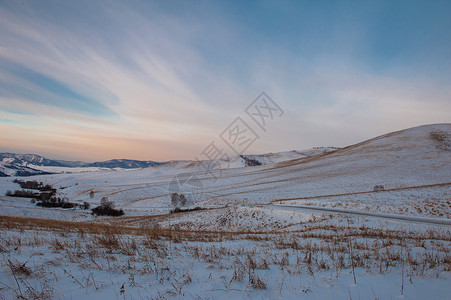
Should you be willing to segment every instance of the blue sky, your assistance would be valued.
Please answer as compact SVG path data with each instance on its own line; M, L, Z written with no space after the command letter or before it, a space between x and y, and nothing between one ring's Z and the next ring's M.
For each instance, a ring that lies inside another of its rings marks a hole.
M163 160L178 159L193 159L238 116L244 116L244 110L263 90L284 109L285 114L270 125L248 152L259 153L301 149L316 146L344 146L387 132L424 124L450 122L451 112L451 3L446 1L66 1L0 1L0 151L31 152L58 158L92 160L123 158Z

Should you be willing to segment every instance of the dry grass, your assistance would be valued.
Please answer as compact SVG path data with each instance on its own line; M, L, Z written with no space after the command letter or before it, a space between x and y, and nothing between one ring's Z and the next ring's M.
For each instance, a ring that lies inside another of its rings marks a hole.
M430 132L429 136L435 143L438 149L447 150L448 150L449 152L451 143L450 140L450 136L446 131L436 130Z
M163 230L91 223L52 221L14 217L2 217L0 221L0 248L3 254L26 253L27 249L47 249L64 257L66 261L48 260L37 268L31 268L27 262L4 260L0 265L8 270L13 284L1 283L17 297L43 298L57 293L57 281L63 277L69 279L81 289L99 289L104 283L98 280L95 272L100 271L116 274L130 274L129 282L123 286L124 292L136 285L135 276L150 276L155 284L161 287L162 296L186 296L186 290L197 275L189 272L194 264L205 264L209 270L221 270L226 273L217 279L224 285L220 289L228 291L245 287L254 290L268 289L272 283L268 278L268 272L274 272L274 266L283 274L314 277L319 272L330 272L337 277L345 270L356 268L378 273L387 273L404 267L408 276L437 276L442 272L451 271L451 233L447 228L424 231L394 230L370 227L349 219L337 224L311 222L294 232L230 232ZM76 265L85 275L77 275L68 268L68 264ZM56 270L62 270L57 278L51 274ZM39 281L39 285L30 285L30 279ZM243 247L243 242L249 246Z

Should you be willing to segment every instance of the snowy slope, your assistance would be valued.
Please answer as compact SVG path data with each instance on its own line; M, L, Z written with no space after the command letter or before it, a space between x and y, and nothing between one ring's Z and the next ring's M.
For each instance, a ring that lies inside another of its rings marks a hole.
M49 173L66 173L83 172L96 171L104 169L129 169L146 168L148 167L162 164L162 163L151 161L144 161L125 159L114 159L106 161L89 163L78 161L51 160L39 155L33 154L0 153L0 176L31 176Z
M219 162L222 169L206 173L205 166L210 162L178 161L142 169L93 169L88 172L41 175L30 178L52 184L60 197L68 197L72 202L87 201L96 206L104 195L126 211L126 215L118 218L92 216L89 210L38 207L26 198L1 196L6 190L19 189L12 176L0 178L1 251L4 259L0 261L0 298L17 298L23 293L33 295L42 290L40 298L104 299L154 297L202 298L315 299L444 299L449 295L450 265L451 178L450 123L417 127L392 133L338 150L324 148L249 156L263 164L247 168L244 159L236 156L227 162ZM202 206L203 210L170 214L170 194L178 187L192 202L191 206ZM374 185L384 185L384 190L373 192ZM43 166L49 171L59 166Z
M359 202L359 195L348 197L348 193L371 193L365 196L364 203L371 206L373 200L383 202L383 206L387 207L408 201L403 196L410 197L421 204L435 195L436 190L432 189L425 191L418 190L419 195L413 190L398 197L396 193L388 192L371 194L375 185L383 185L386 190L447 183L451 182L450 124L439 124L422 126L391 133L341 149L330 151L312 149L305 158L306 151L280 153L254 157L266 164L247 168L241 158L233 157L230 162L221 162L223 170L209 171L205 170L205 162L187 161L177 161L145 169L129 170L105 170L86 173L37 176L37 179L53 185L59 189L58 193L75 201L85 201L99 203L101 197L106 196L131 213L139 214L140 210L144 214L155 209L168 209L170 205L170 193L174 191L174 180L180 184L180 191L187 195L193 205L210 206L267 204L278 200L310 197L310 202L316 202L315 197L328 197L340 194L339 202L344 203L348 201ZM437 189L437 198L442 200L435 203L428 203L433 209L419 209L415 207L402 213L413 213L421 215L436 216L431 212L445 209L441 217L448 217L450 208L445 202L450 198L447 186ZM89 195L92 190L95 195L91 200ZM13 180L2 177L1 181ZM442 207L444 201L447 207Z
M192 161L176 161L166 162L144 161L125 159L114 159L105 161L89 163L77 161L51 160L39 155L33 154L0 153L0 176L30 176L51 173L74 173L107 170L138 169L152 167L164 164L168 164L178 167L180 166L191 167L197 164L202 165L203 163ZM249 155L245 157L257 160L261 164L266 164L305 157L320 153L335 150L332 148L321 148L310 149L302 151L294 151L279 153L272 153L260 155ZM232 156L228 162L221 162L221 168L232 168L246 166L243 158L236 156Z

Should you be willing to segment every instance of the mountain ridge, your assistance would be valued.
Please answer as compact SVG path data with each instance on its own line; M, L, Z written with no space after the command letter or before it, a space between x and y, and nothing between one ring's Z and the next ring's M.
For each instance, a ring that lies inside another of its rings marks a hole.
M51 171L38 170L36 167L49 167L66 168L70 169L81 168L102 168L113 169L117 168L126 169L144 168L157 165L163 164L163 162L147 161L124 159L115 159L90 163L78 161L53 160L37 154L20 154L8 152L0 153L0 176L21 176L44 175L54 173Z

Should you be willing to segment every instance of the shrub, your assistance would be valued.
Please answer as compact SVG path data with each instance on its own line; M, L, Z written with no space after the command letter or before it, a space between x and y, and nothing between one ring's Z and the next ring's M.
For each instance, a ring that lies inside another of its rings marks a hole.
M108 198L109 197L102 197L101 200L101 206L105 208L114 208L115 206L115 205L113 201L109 201Z
M66 209L71 208L78 206L78 204L67 201L67 199L64 199L53 197L52 198L44 200L39 201L36 205L38 206L45 207L54 208L58 207Z
M103 216L120 216L124 215L124 211L121 209L107 208L100 206L99 206L91 210L94 215Z
M172 210L170 210L170 212L171 214L176 213L186 212L202 210L204 209L200 207L190 208L183 209L178 207L177 207Z
M178 204L178 193L172 193L171 196L171 203L173 206L177 206Z
M24 197L29 198L35 198L40 199L44 201L48 200L56 195L56 190L50 185L45 185L41 182L33 181L24 181L16 179L12 182L19 184L21 186L22 190L17 190L13 193L12 191L7 191L6 196ZM29 190L40 190L40 192L34 192ZM24 189L29 189L25 191Z
M263 164L259 161L255 159L247 157L243 155L240 155L240 157L244 160L246 167L262 165Z
M97 208L92 209L92 214L100 216L120 216L124 215L124 211L121 209L116 209L114 208L115 206L114 202L110 201L109 201L107 197L102 197L100 206L96 207Z
M179 196L179 200L182 207L183 206L186 204L186 198L184 194L180 194Z
M16 179L12 182L19 184L20 185L22 189L33 189L43 191L53 191L55 190L50 184L44 185L43 182L31 181L24 181Z
M180 205L184 207L187 201L187 200L184 194L183 193L177 194L179 193L172 193L171 196L171 204L174 206L178 207Z
M40 195L39 193L35 193L31 191L25 190L17 190L13 192L15 193L8 194L10 195L7 194L7 196L22 197L29 198L33 198L40 197Z
M448 140L448 134L446 132L438 130L439 131L434 131L430 132L430 138L440 143L447 142Z
M384 186L382 185L375 185L373 189L374 192L382 191L385 190Z

